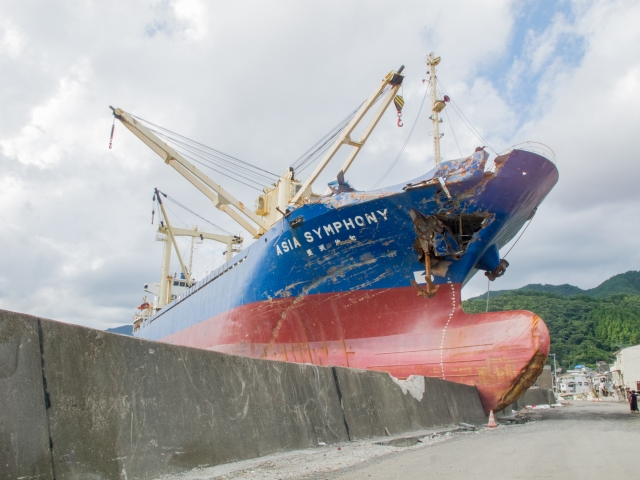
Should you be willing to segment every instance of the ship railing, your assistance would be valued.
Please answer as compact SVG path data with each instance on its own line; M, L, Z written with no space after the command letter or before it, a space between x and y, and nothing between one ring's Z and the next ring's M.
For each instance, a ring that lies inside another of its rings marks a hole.
M162 315L204 287L238 266L246 260L248 256L248 252L241 258L234 257L230 262L234 260L233 264L228 262L212 272L199 281L194 284L162 309L150 318L149 322L152 323Z
M549 146L540 142L526 141L512 146L498 153L498 156L506 155L515 150L519 150L528 151L537 154L546 158L553 163L557 165L555 153ZM495 164L494 162L495 158L488 161L485 167L485 171L495 173Z

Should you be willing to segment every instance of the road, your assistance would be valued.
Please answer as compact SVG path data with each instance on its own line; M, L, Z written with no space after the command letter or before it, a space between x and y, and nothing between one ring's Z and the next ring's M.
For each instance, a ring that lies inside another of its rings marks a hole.
M162 476L162 480L243 480L247 479L274 480L308 479L312 480L443 479L580 479L636 478L640 472L640 415L630 415L628 404L622 403L572 402L571 405L545 410L530 411L526 416L530 421L522 425L502 426L494 430L483 428L475 432L454 432L451 428L411 434L400 438L394 446L381 444L389 441L389 437L321 446L311 449L281 453L234 463L199 469L173 476ZM404 439L415 438L403 445Z
M538 479L542 478L581 479L633 478L640 474L640 415L630 415L628 404L577 402L568 406L540 412L536 421L522 425L503 427L474 436L470 435L453 437L448 441L406 450L397 454L378 458L339 472L311 477L319 479L375 480L400 478L404 480L457 478L474 479Z

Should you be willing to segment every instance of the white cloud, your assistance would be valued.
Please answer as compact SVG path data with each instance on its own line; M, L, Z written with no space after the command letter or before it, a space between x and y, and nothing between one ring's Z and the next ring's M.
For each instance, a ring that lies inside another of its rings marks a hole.
M82 96L87 74L86 67L79 66L73 69L73 73L68 77L61 79L58 92L43 105L36 106L32 112L32 118L29 124L22 127L20 134L12 138L3 138L0 142L4 154L9 157L13 157L25 165L35 165L41 168L50 167L61 162L65 156L65 152L78 140L77 136L64 125L70 120L66 115L75 110L75 102L80 101Z
M5 55L14 60L19 58L27 43L27 37L9 20L5 18L4 20L0 20L0 55Z
M184 34L188 40L201 40L205 35L207 31L207 17L206 4L201 0L175 0L172 5L176 18L185 23Z

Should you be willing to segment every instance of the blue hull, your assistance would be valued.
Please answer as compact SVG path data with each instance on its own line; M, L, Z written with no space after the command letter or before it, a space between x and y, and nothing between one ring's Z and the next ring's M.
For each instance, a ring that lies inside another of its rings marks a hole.
M411 287L426 269L415 247L416 235L415 224L411 214L412 208L425 215L438 215L481 226L470 235L462 253L441 257L439 267L434 269L433 281L436 285L449 283L463 285L477 273L478 269L493 270L500 260L498 250L513 238L557 182L558 173L554 164L542 156L527 151L516 150L497 159L495 173L483 172L487 154L479 152L465 160L445 162L441 170L431 172L406 184L370 192L349 192L323 198L319 202L297 208L272 228L261 238L230 261L193 286L189 291L143 324L134 335L151 340L165 339L193 326L237 308L257 303L322 294ZM213 334L224 344L225 331L218 331ZM437 177L445 178L444 189Z

